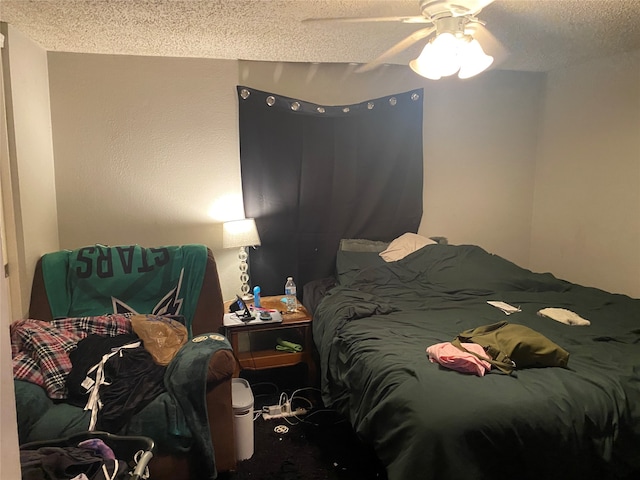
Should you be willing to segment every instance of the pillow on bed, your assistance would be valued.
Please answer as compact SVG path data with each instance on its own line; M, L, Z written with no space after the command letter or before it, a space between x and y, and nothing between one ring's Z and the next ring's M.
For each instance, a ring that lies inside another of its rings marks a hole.
M363 269L367 267L373 267L385 264L384 260L379 256L378 252L368 252L346 251L341 250L337 252L336 265L336 270L338 283L342 285L350 284L355 276Z
M399 260L412 253L428 245L438 244L438 242L426 237L412 233L405 233L391 242L386 250L382 251L379 255L387 262L391 262Z
M389 242L369 240L367 239L341 239L340 244L339 251L362 252L373 252L378 253L383 251L389 246Z

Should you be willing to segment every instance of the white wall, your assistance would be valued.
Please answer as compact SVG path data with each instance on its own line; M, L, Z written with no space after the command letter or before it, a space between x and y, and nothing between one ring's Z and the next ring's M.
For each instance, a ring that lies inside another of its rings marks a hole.
M441 83L431 82L425 94L425 124L424 129L425 165L424 215L420 230L430 234L447 236L452 243L477 244L524 267L529 265L530 232L533 197L536 146L539 123L539 111L544 75L519 72L489 72L484 75L462 82Z
M8 282L4 275L0 275L0 479L16 479L20 478L19 448L14 390L9 329L11 318ZM0 265L3 261L3 253L0 248Z
M56 209L56 193L55 188L47 57L47 52L10 25L2 24L6 37L3 77L6 94L6 106L8 122L9 167L3 166L2 172L11 176L13 212L5 217L8 232L15 243L9 253L12 296L12 317L17 318L26 317L34 267L39 257L46 252L58 249L58 221Z
M567 280L640 298L640 51L621 55L551 72L548 76L535 183L536 187L532 231L531 264L535 270L550 271Z
M9 326L13 318L11 312L12 302L11 293L9 289L9 278L4 275L5 264L10 269L16 266L15 261L8 262L7 247L11 246L13 253L13 259L17 258L15 227L15 217L13 213L13 198L11 184L11 172L9 156L9 139L7 121L7 112L4 91L4 63L8 65L7 52L5 48L5 39L8 34L7 28L3 24L0 36L0 169L2 173L0 204L2 208L0 226L0 236L2 240L2 248L0 248L0 261L3 271L0 275L0 434L0 478L20 478L20 463L18 445L18 430L13 385L13 372L11 358L11 345L9 337ZM16 282L15 303L21 304L19 275L15 275ZM12 228L11 243L7 238L7 224ZM21 311L21 307L17 307L16 311ZM10 211L4 211L10 207Z
M452 243L474 243L524 266L528 264L536 146L540 104L544 75L512 72L491 72L469 80L429 81L414 74L408 67L388 66L366 74L353 74L354 66L341 64L290 64L240 61L240 84L261 90L328 105L354 103L416 88L424 88L424 211L419 233L426 235L446 235Z
M237 105L235 91L238 62L221 60L49 53L50 80L56 171L57 200L61 248L72 249L96 243L115 245L134 243L146 246L193 243L202 243L214 249L225 298L232 298L240 287L237 249L221 250L221 222L243 217L240 176Z
M497 73L464 82L428 82L404 67L390 67L363 75L354 73L350 65L322 65L56 53L49 54L58 213L61 249L96 243L118 244L133 242L149 245L196 242L210 245L216 253L225 298L232 298L239 288L236 250L220 250L218 222L241 216L241 193L236 88L238 84L325 104L350 103L425 86L425 215L421 233L448 236L452 242L478 243L517 262L527 263L532 203L534 150L540 75ZM236 202L216 218L207 216L212 204L231 196ZM490 122L481 120L488 110L495 114Z
M2 123L0 130L0 170L2 174L2 199L5 231L1 232L7 241L7 257L10 276L7 280L2 272L0 280L0 376L0 429L1 435L0 478L20 478L20 467L18 449L18 438L10 352L9 325L13 320L26 317L33 273L36 262L43 252L58 249L58 237L47 60L45 51L11 26L3 23L0 27L5 38L1 67L3 101L0 102Z
M212 218L206 215L211 205L226 195L235 198L230 210L237 211L241 202L235 86L240 84L318 103L331 104L350 103L420 87L425 88L424 110L425 194L421 234L448 236L452 243L476 243L523 266L611 290L638 295L638 134L638 81L637 53L552 73L545 87L545 74L493 71L470 80L433 82L419 78L404 67L392 66L365 74L354 74L352 65L322 65L53 53L49 55L61 247L72 248L89 243L154 243L201 242L213 247L219 260L224 296L229 299L238 289L235 251L220 250L218 222L240 215Z

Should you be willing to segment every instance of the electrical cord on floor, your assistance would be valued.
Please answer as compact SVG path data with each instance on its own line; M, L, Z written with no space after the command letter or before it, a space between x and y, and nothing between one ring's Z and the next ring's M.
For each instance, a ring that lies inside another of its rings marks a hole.
M309 409L313 409L313 402L309 399L299 394L299 392L306 390L315 390L319 392L320 390L314 387L304 387L296 390L289 396L284 392L281 393L280 398L280 405L289 404L292 411L294 410L293 404L294 400L303 400L308 404Z
M312 417L321 413L331 413L338 414L337 410L328 408L312 410L313 406L312 402L305 397L300 396L298 392L309 390L315 391L320 393L322 391L315 387L304 387L294 391L291 395L290 400L291 404L293 404L293 400L296 398L302 399L307 401L311 407L309 412L304 417L294 416L299 422L317 427L321 426L321 423L316 423L309 420ZM335 425L346 422L346 418L342 418L330 424Z
M256 387L268 386L273 387L273 392L269 393L254 394L254 396L258 397L259 396L271 395L275 394L280 390L278 386L275 383L271 382L259 382L257 383L251 384L251 387L253 391L257 390L258 388Z
M320 389L313 387L303 387L293 391L290 395L283 391L279 396L278 402L275 406L293 413L289 416L278 417L283 421L292 426L299 424L307 424L315 427L319 427L328 424L324 422L316 422L309 420L313 417L325 413L330 413L334 416L338 416L338 412L334 409L324 408L314 410L314 401L301 394L301 392L310 391L320 392ZM304 408L307 411L303 414L295 414L294 412L300 407L298 402L305 402ZM346 418L340 417L339 419L330 422L331 426L346 422ZM270 407L263 407L263 411L256 415L255 421L262 412L267 412ZM294 406L295 401L298 405Z
M304 424L316 427L331 425L336 425L348 421L339 415L335 409L325 408L314 409L314 401L301 393L310 391L319 393L322 391L315 387L303 387L294 390L290 395L285 391L280 392L276 406L286 409L293 413L288 417L280 417L281 420L292 426L299 424ZM252 389L258 389L264 386L270 387L273 391L254 395L254 401L260 397L272 397L276 395L280 388L274 382L260 382L252 385ZM270 406L259 406L254 412L253 422L257 421ZM323 414L332 414L333 420L329 422L317 421L312 420ZM294 413L300 407L300 402L304 402L303 408L307 409L304 414L298 415ZM259 401L254 404L259 405ZM294 402L297 404L295 407Z
M310 412L303 418L299 419L300 423L308 424L315 427L319 427L325 425L327 425L320 422L317 423L310 421L310 418L318 414L330 412L335 414L339 413L333 409L318 409ZM337 425L348 421L344 417L336 421L331 422L330 425Z

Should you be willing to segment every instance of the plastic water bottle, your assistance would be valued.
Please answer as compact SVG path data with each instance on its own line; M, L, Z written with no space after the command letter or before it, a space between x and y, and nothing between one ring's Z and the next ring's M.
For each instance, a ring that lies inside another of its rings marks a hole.
M286 304L287 308L287 312L295 312L297 309L297 296L296 298L297 291L296 286L293 280L293 277L288 277L285 286Z

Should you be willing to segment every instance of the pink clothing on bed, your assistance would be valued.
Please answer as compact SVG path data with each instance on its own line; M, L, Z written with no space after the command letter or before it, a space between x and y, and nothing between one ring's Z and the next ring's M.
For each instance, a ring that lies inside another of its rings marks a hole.
M430 346L426 349L430 361L434 363L438 363L444 367L464 373L472 373L478 376L484 376L485 372L491 369L491 364L478 358L470 353L461 350L448 341ZM480 345L473 343L462 343L462 346L466 349L482 356L488 358L484 350Z

